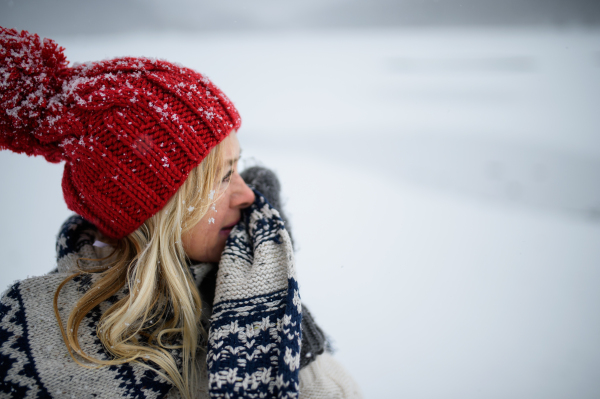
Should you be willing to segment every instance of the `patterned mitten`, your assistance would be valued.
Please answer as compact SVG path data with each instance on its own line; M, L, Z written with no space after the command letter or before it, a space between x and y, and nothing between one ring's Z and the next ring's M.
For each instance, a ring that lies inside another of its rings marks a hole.
M279 212L270 205L262 194L256 191L255 203L245 210L241 222L232 230L219 264L213 311L209 336L207 361L209 374L209 390L211 397L251 397L262 398L266 397L293 398L298 397L301 338L301 305L296 278L292 245Z

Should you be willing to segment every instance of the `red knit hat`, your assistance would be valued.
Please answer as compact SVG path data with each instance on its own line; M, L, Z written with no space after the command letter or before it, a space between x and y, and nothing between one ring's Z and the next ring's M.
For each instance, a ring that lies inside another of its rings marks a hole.
M69 208L93 223L108 237L121 238L136 230L146 220L160 210L183 183L191 170L201 162L210 150L241 124L239 114L227 97L204 76L192 70L163 61L143 58L123 58L78 65L70 69L62 49L52 40L0 27L0 148L30 155L41 155L51 162L66 161L62 184L65 201Z

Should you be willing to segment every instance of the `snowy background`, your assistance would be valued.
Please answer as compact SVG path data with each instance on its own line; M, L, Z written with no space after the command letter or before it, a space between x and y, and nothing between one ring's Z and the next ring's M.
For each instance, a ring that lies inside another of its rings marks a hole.
M244 120L239 136L243 149L243 165L264 165L278 172L297 247L297 263L303 298L320 324L334 340L338 359L352 372L368 398L596 398L600 396L600 32L598 7L592 2L556 2L506 1L513 11L503 14L492 2L374 1L372 8L359 1L309 1L301 6L275 6L269 1L208 3L198 16L204 22L194 27L193 1L177 0L170 8L163 2L124 1L122 14L110 9L114 2L107 0L103 9L94 9L91 2L61 1L71 11L46 19L51 1L0 3L0 25L34 30L56 39L73 63L125 55L161 57L205 72L236 104ZM3 263L0 285L49 271L54 265L54 238L63 220L70 214L63 203L60 185L62 166L4 151L0 153L0 257ZM453 5L471 10L471 14L454 11ZM131 25L123 22L132 11Z

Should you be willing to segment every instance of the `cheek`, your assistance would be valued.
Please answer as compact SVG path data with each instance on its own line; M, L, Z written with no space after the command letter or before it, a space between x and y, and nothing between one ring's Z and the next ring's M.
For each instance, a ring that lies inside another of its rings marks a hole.
M221 254L225 246L228 234L222 234L221 229L225 222L229 222L232 218L228 211L227 203L228 197L225 192L222 197L216 202L214 208L211 208L197 224L190 231L183 235L182 240L187 255L192 259L196 261L201 261L218 262Z
M219 255L223 248L217 249L220 245L219 230L217 226L217 222L213 223L209 223L210 215L197 222L199 223L189 231L183 234L182 241L186 254L192 259L196 261L214 261L214 253L218 251Z
M209 242L207 242L207 238L210 236L207 231L206 227L207 221L201 221L190 230L182 235L182 242L187 255L192 259L199 261L201 261L203 256L206 254L207 250L210 246Z
M228 191L226 191L221 194L221 196L211 209L210 208L206 216L210 215L214 215L212 216L219 215L221 218L227 210L228 208L229 199L229 195Z

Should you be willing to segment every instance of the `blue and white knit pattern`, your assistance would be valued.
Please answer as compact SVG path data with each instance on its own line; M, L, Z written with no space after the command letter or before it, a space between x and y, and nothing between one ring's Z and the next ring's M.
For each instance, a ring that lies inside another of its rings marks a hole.
M81 367L72 360L67 351L54 315L52 300L56 288L67 275L59 273L45 276L32 278L16 283L3 296L0 302L0 398L163 398L172 386L153 371L134 363L95 369ZM113 303L122 297L118 294L92 310L83 320L79 329L79 341L84 352L102 359L109 358L96 334L96 327L101 315ZM58 302L59 310L64 323L72 306L91 285L95 275L75 277L61 292Z
M292 245L279 214L260 193L256 192L256 202L244 212L243 220L232 230L220 262L208 346L209 391L212 398L298 398L301 340L302 311L295 272Z

